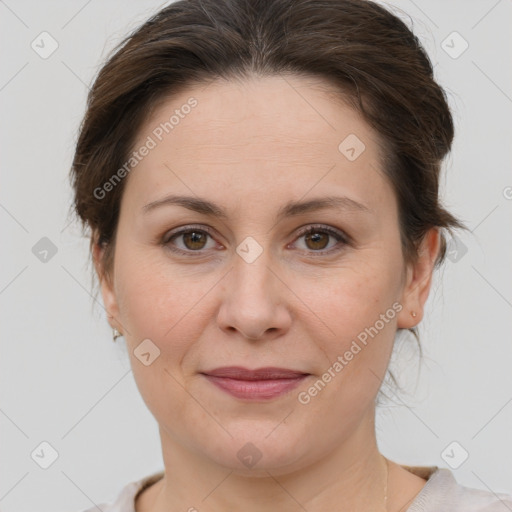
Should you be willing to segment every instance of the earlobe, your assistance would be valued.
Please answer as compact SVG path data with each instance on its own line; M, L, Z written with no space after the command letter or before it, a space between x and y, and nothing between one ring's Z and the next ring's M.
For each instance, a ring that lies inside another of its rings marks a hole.
M397 318L397 327L406 329L414 327L420 322L423 316L424 306L427 300L430 290L435 262L440 250L440 234L438 228L431 228L425 235L419 248L417 261L408 268L407 276L402 295L401 303L403 307Z
M119 311L116 296L114 290L113 283L109 276L104 270L103 259L105 248L93 241L92 252L94 265L99 282L103 301L107 314L107 319L110 325L113 329L116 328L120 330L120 324L116 320L119 316Z
M121 331L121 328L119 320L119 311L115 294L113 287L109 280L105 276L101 280L101 290L103 301L107 314L108 321L110 326L114 329Z

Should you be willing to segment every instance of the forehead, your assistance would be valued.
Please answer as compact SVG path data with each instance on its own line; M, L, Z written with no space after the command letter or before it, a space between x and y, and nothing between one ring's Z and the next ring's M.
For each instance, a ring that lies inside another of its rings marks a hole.
M318 78L279 75L232 81L216 80L208 84L192 86L159 102L140 129L133 148L135 152L150 141L151 148L130 173L129 180L133 184L126 193L134 193L142 200L151 200L165 189L176 187L203 195L204 191L223 193L225 187L242 192L249 187L256 193L271 190L277 197L282 191L293 197L301 196L314 187L319 193L339 186L356 196L367 195L372 202L381 198L386 181L380 170L380 139L359 114L340 98L332 86Z
M371 130L362 117L343 100L342 93L318 77L287 75L252 77L230 81L219 79L203 85L194 85L174 95L160 99L140 130L139 139L154 132L157 138L165 138L167 143L183 149L193 145L197 147L200 142L226 146L232 142L242 140L255 144L259 141L263 144L278 140L284 144L308 140L310 148L336 144L351 132L363 139L373 138L378 143L378 135ZM186 129L193 126L193 134ZM190 141L191 134L196 136Z

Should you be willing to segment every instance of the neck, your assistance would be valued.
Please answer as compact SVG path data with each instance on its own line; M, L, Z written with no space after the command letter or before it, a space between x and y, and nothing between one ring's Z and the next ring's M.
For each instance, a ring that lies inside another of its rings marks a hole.
M145 503L144 507L138 507L137 512L149 509L153 512L180 510L206 510L210 511L241 510L248 512L262 512L270 509L291 512L303 508L311 512L319 512L328 509L339 511L371 511L378 512L386 510L385 498L387 483L387 468L385 460L378 450L375 437L374 413L361 423L351 436L315 461L299 461L289 468L268 467L250 475L215 464L198 453L186 449L164 430L160 430L165 469L165 474L151 500ZM307 442L315 442L313 435Z

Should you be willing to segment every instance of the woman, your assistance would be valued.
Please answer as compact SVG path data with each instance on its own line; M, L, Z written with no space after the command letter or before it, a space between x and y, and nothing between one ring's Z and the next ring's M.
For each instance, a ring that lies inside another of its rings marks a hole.
M447 468L401 466L380 454L375 437L375 405L398 331L414 329L422 318L435 266L441 265L447 248L443 231L465 226L441 206L438 195L440 166L452 143L453 123L443 90L434 82L431 63L416 38L399 19L375 3L358 0L180 0L163 9L125 40L99 73L90 94L72 168L76 213L91 232L91 251L114 338L124 336L140 393L159 426L165 470L125 486L108 512L323 510L380 511L497 511L512 506L512 496L461 487Z

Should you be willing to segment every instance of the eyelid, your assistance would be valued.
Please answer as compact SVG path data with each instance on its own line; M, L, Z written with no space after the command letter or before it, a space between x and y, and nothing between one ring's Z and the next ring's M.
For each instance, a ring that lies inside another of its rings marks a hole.
M337 228L327 225L322 224L318 224L312 223L314 224L308 224L302 228L300 228L296 236L298 237L308 233L308 232L316 230L320 231L324 231L328 233L338 237L343 240L347 243L350 241L350 237L343 231Z
M209 234L213 238L214 230L208 226L201 224L189 224L191 225L180 226L170 231L165 233L163 239L164 243L168 243L174 236L183 234L187 232L195 230L199 231L203 231Z

